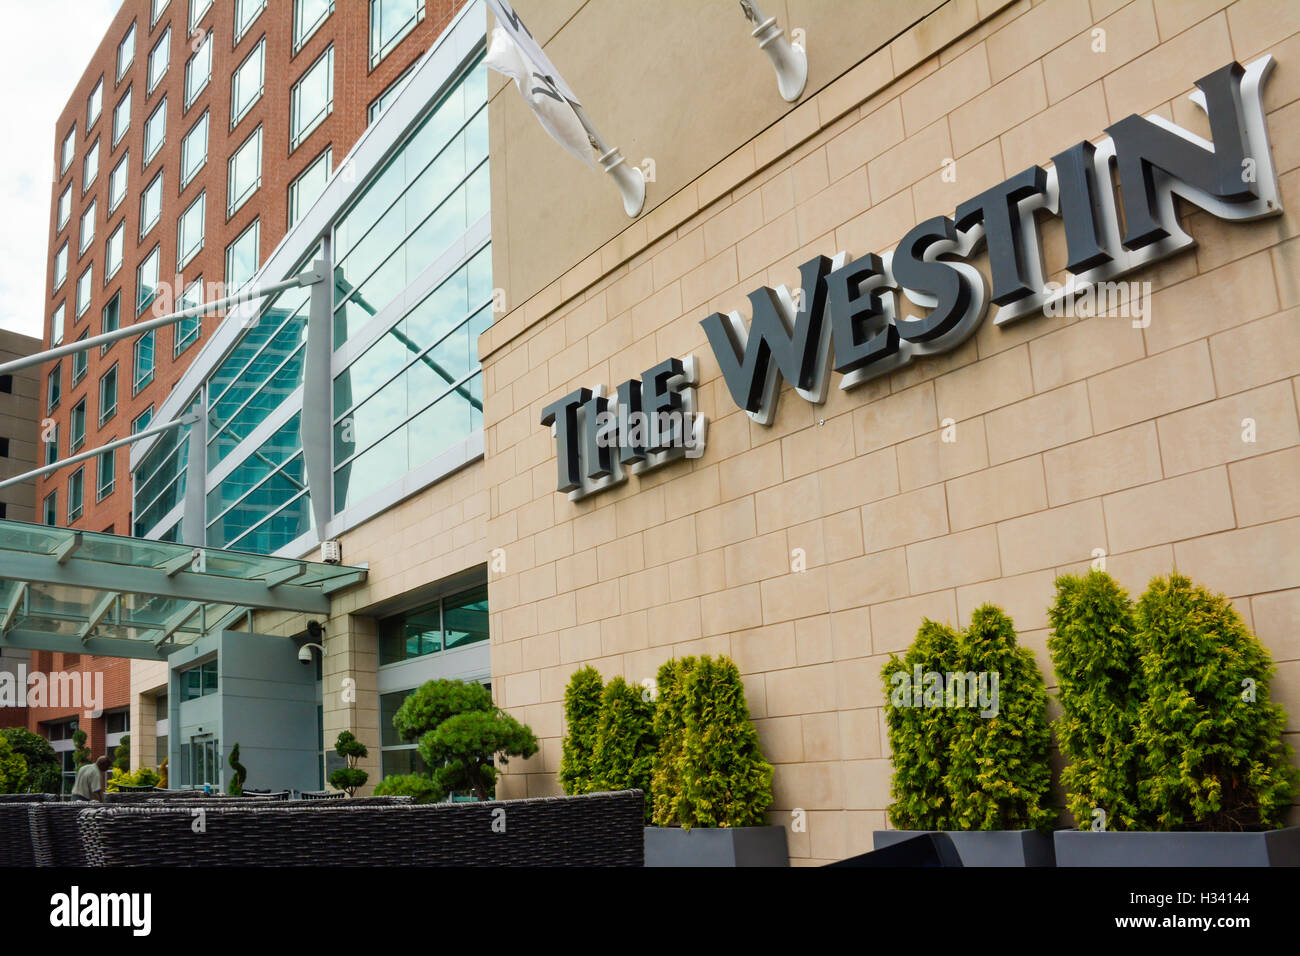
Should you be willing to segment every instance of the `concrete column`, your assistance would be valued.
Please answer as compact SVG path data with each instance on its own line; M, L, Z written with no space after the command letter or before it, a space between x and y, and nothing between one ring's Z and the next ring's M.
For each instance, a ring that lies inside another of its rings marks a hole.
M369 750L369 756L357 764L370 775L366 788L358 792L369 794L380 777L380 742L377 679L377 622L373 618L342 613L327 621L322 688L324 743L326 751L330 751L340 732L349 729Z

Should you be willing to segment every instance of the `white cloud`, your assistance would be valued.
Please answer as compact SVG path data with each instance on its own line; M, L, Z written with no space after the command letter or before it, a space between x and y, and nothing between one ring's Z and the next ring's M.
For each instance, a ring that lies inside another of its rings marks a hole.
M0 129L5 137L0 149L0 327L35 336L42 335L54 164L56 121L121 4L121 0L1 0L0 7L0 90ZM111 111L111 93L105 93L105 115Z

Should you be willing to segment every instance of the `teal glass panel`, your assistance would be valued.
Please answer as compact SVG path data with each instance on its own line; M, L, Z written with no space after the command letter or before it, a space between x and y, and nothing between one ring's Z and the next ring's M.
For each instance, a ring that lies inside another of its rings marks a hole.
M267 515L275 512L306 489L306 476L302 456L298 455L258 485L237 504L230 508L208 527L207 544L212 547L225 547L259 524ZM239 550L252 550L267 554L262 548L245 546Z
M220 484L207 495L207 519L210 521L253 489L285 461L302 450L300 422L300 416L295 415L255 452L232 470Z
M488 640L488 588L484 585L448 598L444 601L444 645L447 650Z

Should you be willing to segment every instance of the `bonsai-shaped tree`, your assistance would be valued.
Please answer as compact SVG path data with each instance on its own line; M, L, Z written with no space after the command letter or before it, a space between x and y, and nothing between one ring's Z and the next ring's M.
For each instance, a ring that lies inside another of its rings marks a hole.
M421 686L405 700L392 719L395 727L404 740L417 740L419 753L431 771L432 791L440 801L454 791L470 791L479 800L491 799L494 794L497 775L494 757L505 763L513 756L528 758L538 751L538 742L530 729L494 705L489 689L478 683L453 680L434 680Z
M74 754L75 767L79 767L91 762L91 751L86 747L87 733L83 730L79 729L73 732Z
M240 796L243 792L243 787L247 777L247 769L239 762L239 744L237 741L232 747L228 759L229 764L234 773L228 785L228 794L232 796Z
M958 639L956 631L948 625L924 619L912 645L902 659L892 654L882 671L886 703L885 712L894 770L891 791L893 801L888 810L891 825L896 829L935 830L952 830L951 807L945 782L955 726L952 712L945 707L923 706L924 682L918 686L917 674L945 674L954 670Z
M368 778L368 773L357 767L358 760L368 756L368 748L349 731L345 730L340 732L334 746L336 753L345 758L347 766L336 769L330 774L328 781L335 789L346 791L349 798L354 797L357 790L364 786Z
M1126 592L1105 571L1093 570L1084 576L1066 575L1056 579L1056 598L1048 613L1052 631L1047 643L1057 677L1062 715L1055 723L1060 750L1067 763L1060 775L1069 810L1081 829L1091 828L1096 810L1104 812L1103 828L1110 830L1149 829L1139 805L1138 784L1140 776L1139 751L1135 744L1143 688L1133 605Z
M1145 693L1140 708L1135 748L1143 760L1139 791L1143 805L1152 813L1153 830L1249 830L1279 826L1295 789L1297 772L1289 761L1289 749L1281 740L1286 721L1283 708L1269 699L1269 680L1275 671L1268 654L1246 627L1229 601L1177 574L1153 578L1137 606L1137 635Z
M0 729L0 736L7 740L14 751L22 755L27 763L27 773L14 792L35 793L59 793L61 788L61 764L49 742L44 738L21 727Z
M601 712L602 678L595 668L587 666L573 672L565 691L564 712L567 735L563 738L559 775L559 780L566 795L579 794L594 791L592 761L596 745L597 723Z
M28 765L24 756L20 753L15 751L7 738L0 737L0 792L7 793L19 792L19 787L27 777Z
M751 722L739 669L728 657L702 657L680 677L685 742L679 766L683 814L678 820L682 827L743 827L767 825L766 812L771 803L773 768L763 757L756 730Z
M593 790L615 790L638 789L649 795L656 747L653 725L655 708L653 703L643 698L640 689L631 686L619 675L605 687L601 700L596 733L596 742L591 762L591 775L594 783ZM651 817L652 804L648 797L645 804L647 822Z
M1013 620L995 605L985 604L975 609L958 645L957 673L987 675L990 683L998 675L996 713L991 716L979 706L954 707L955 730L946 779L955 828L967 830L1012 829L1050 829L1057 813L1050 807L1050 732L1046 717L1047 694L1044 680L1031 651L1017 646Z
M686 813L681 781L681 767L685 752L685 720L684 675L696 666L696 657L686 657L681 659L671 659L662 664L657 675L658 698L652 729L658 744L653 762L649 803L652 807L652 822L658 826L677 826Z
M114 750L113 770L124 774L130 772L130 735L128 734L122 737L119 744Z

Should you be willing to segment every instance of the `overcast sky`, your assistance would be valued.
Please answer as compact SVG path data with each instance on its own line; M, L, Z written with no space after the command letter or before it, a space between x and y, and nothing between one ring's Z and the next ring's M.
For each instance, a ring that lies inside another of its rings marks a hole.
M54 148L55 122L122 0L0 0L0 115L3 145L0 149L0 327L35 336L42 334Z

